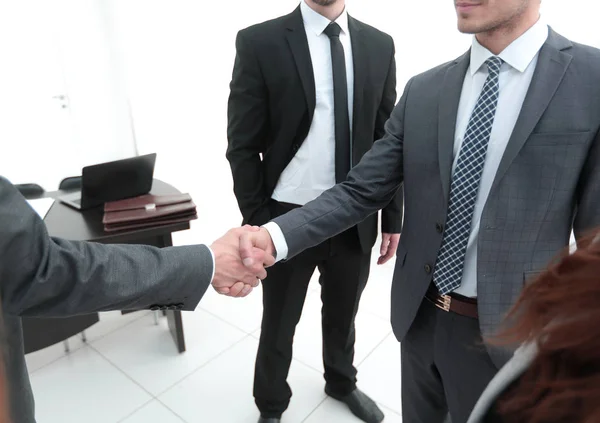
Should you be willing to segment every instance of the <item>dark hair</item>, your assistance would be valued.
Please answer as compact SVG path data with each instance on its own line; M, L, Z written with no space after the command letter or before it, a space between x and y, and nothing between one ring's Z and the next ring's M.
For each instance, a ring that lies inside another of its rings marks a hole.
M566 252L543 273L525 287L516 304L509 313L506 328L490 342L497 345L515 345L526 342L535 342L540 352L530 367L511 390L498 402L498 410L510 423L585 423L600 422L600 245L598 232L578 242L578 249L572 254Z

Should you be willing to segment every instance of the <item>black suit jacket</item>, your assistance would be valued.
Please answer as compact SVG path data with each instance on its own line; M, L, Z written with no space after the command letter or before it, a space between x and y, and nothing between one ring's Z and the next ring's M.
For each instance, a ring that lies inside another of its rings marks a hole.
M239 32L236 41L236 55L228 107L228 147L227 156L232 170L235 194L245 223L260 225L275 217L270 215L268 204L281 174L298 150L309 132L315 107L315 84L309 48L300 7L291 14L247 28ZM353 155L353 164L357 164L375 141L385 135L384 126L396 102L396 73L393 41L390 36L349 16L349 24L354 66ZM399 233L402 225L402 193L400 192L382 212L382 232ZM357 225L362 248L370 252L377 237L377 213Z

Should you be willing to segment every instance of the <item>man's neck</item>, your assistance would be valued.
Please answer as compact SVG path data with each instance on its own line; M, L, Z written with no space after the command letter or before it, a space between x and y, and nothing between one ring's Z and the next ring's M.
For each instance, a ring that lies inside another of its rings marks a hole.
M322 6L316 3L312 0L304 0L309 7L318 13L325 17L331 21L335 21L344 11L345 7L345 0L337 0L334 4L327 6Z
M540 17L538 12L537 14L529 16L525 16L520 21L486 32L480 33L476 35L477 41L495 55L499 55L502 51L536 24Z

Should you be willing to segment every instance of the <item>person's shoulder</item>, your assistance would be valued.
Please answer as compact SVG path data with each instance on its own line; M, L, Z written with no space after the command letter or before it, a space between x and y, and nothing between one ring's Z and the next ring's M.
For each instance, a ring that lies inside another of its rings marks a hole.
M547 43L551 46L565 52L572 57L575 62L587 64L593 68L594 72L600 74L599 70L600 62L600 49L592 46L577 42L571 40L556 32L550 27Z
M254 42L259 42L271 39L275 37L285 29L288 21L294 17L294 12L289 14L272 19L257 23L242 29L238 33L238 37Z
M577 61L584 61L590 65L593 69L595 73L600 76L600 49L592 46L576 42L571 42L572 46L569 52Z
M550 29L549 36L547 43L551 46L558 49L564 56L558 58L559 61L564 61L564 57L568 57L568 74L577 78L579 91L584 93L597 104L600 104L598 100L600 96L600 49L592 46L570 40Z
M429 69L413 77L412 80L416 83L420 83L429 84L437 82L438 83L442 81L448 70L452 67L457 65L464 60L469 60L464 56L468 55L468 52L456 58Z
M367 36L379 42L386 44L393 44L393 39L390 35L383 31L377 28L359 20L350 16L349 15L349 20L355 24L357 28L364 32Z
M588 45L576 42L572 42L574 50L576 52L595 57L596 59L600 59L600 49L593 46Z

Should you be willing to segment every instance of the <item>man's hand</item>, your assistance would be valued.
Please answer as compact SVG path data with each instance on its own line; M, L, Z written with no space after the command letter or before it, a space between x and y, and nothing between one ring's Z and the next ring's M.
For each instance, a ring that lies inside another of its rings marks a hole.
M267 275L265 268L274 264L275 260L272 255L259 248L251 248L245 257L252 260L252 265L243 265L240 253L240 237L246 233L258 233L259 228L248 226L241 228L237 228L229 231L222 237L214 242L210 247L215 256L215 274L212 283L215 290L221 294L236 297L244 297L248 295L254 287L258 286L260 279L265 279Z
M387 262L395 255L398 247L400 238L400 234L382 233L382 242L380 250L380 256L377 263L379 265L385 264Z
M273 257L275 256L275 248L273 242L269 233L266 229L261 227L262 228L253 228L253 230L244 232L240 237L239 248L240 255L244 265L250 268L254 268L260 260L257 259L254 252L257 248L265 252L268 256Z

